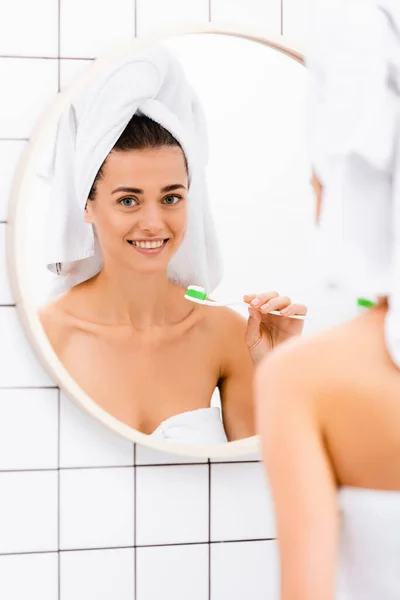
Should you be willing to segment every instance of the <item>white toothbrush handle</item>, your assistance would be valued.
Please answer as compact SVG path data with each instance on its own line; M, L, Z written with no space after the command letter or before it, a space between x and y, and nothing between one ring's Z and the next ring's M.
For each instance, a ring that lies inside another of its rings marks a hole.
M240 300L238 301L223 302L209 303L218 306L222 306L241 305L248 306L249 308L249 305L243 301ZM285 318L291 318L303 320L308 317L305 315L291 315ZM282 315L279 311L270 311L270 312L266 314L271 314L283 317L286 315Z

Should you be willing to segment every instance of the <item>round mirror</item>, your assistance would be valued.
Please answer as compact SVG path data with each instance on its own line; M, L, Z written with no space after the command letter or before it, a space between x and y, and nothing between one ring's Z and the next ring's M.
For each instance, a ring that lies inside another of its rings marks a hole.
M245 340L249 313L243 295L273 292L301 303L302 287L297 275L307 257L313 231L312 203L304 131L306 74L300 53L280 40L268 40L236 30L219 31L212 29L165 37L156 48L145 41L130 41L109 57L98 60L58 100L39 125L18 172L9 230L10 272L17 305L26 330L49 372L64 392L95 417L131 440L171 452L211 457L245 454L256 450L252 400L253 357ZM164 64L165 79L154 93L146 57ZM194 303L187 296L187 285L203 286L208 296L204 305L196 289ZM132 108L118 122L128 100ZM85 200L79 207L75 200L82 191ZM140 65L129 81L131 64Z

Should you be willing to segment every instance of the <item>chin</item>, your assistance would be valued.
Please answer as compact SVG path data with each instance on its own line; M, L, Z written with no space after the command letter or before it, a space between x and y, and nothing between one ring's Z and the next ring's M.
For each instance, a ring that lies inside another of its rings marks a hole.
M168 266L168 262L164 261L159 261L158 264L152 264L145 265L131 264L130 266L131 270L140 275L155 275L159 274L166 273Z

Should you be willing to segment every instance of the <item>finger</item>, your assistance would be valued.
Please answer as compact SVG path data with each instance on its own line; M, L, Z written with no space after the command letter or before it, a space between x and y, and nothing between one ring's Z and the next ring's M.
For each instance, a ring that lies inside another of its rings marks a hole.
M268 301L267 303L260 306L259 309L263 314L273 311L279 311L284 309L288 307L291 303L290 297L282 297L274 298Z
M250 318L252 319L257 326L258 327L261 321L262 316L259 311L256 310L249 307L248 310Z
M292 316L296 314L297 314L296 309L296 305L292 304L287 307L281 310L280 309L280 314L284 316Z
M261 315L257 311L253 311L250 307L249 310L249 317L246 330L245 341L249 348L253 347L257 343L261 337L260 326Z
M257 294L253 300L251 301L251 305L257 308L258 308L266 303L267 303L274 298L278 298L280 296L279 295L276 291L272 291L267 293Z
M243 297L243 301L248 304L249 304L256 298L256 294L245 294Z
M306 305L297 303L292 303L291 305L286 308L282 310L281 309L281 314L285 316L298 315L304 316L307 315L307 309Z

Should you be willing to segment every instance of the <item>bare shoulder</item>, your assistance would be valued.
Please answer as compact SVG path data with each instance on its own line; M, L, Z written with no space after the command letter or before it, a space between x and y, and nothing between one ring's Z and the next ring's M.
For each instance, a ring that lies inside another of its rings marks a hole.
M352 406L360 398L364 403L366 398L376 395L378 385L380 395L389 398L393 390L400 394L400 383L399 370L391 360L385 343L384 330L384 319L387 312L383 309L375 309L353 320L309 337L294 339L280 346L263 361L257 371L257 382L263 390L278 384L280 389L290 387L303 390L307 398L319 398L318 406L325 410L345 405ZM294 402L300 401L297 394L292 396Z
M237 366L241 364L241 370L250 369L251 365L250 355L245 342L245 336L247 324L247 320L241 315L235 311L227 307L222 307L210 308L204 307L204 311L207 311L204 318L207 323L207 328L210 332L209 335L220 358L220 362L222 371L227 374L237 370Z
M296 361L302 369L308 364L311 369L310 360L316 359L321 368L342 371L342 367L351 363L352 369L361 363L364 370L367 364L378 362L389 364L384 335L384 319L387 311L383 309L376 309L352 320L308 337L297 337L277 348L271 356L276 364L283 363L287 364L292 361ZM265 366L271 361L266 360Z
M208 307L204 307L204 317L208 323L219 336L223 335L225 337L229 337L231 342L234 336L241 333L243 342L247 324L247 320L237 312L227 307L218 307L212 308Z
M67 295L56 299L44 305L39 309L38 314L41 324L54 350L58 356L61 356L70 337L74 329L74 322L70 317L66 309L68 305L68 300Z

